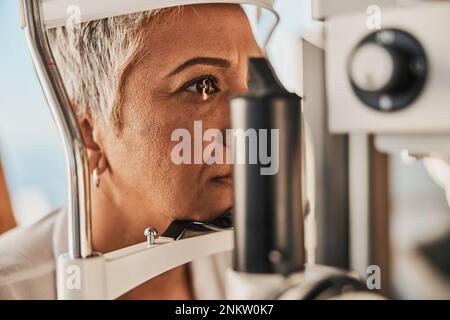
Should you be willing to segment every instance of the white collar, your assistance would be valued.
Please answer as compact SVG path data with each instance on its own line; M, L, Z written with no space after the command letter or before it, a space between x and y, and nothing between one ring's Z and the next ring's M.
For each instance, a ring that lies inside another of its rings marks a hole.
M61 211L56 220L54 225L52 237L53 254L56 259L62 254L68 251L68 231L67 214L65 209L61 209Z

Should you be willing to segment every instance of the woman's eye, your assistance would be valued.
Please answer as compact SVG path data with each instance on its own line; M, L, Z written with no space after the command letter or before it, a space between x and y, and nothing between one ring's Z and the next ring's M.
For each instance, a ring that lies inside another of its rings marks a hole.
M215 78L211 76L208 76L203 78L195 80L196 81L192 82L186 86L185 90L194 93L199 94L202 98L203 100L207 100L209 96L219 91L217 86L217 82Z

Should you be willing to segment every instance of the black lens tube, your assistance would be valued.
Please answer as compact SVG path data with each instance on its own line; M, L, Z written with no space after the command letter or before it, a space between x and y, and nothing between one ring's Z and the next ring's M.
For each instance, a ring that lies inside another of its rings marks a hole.
M303 270L305 262L304 233L304 215L306 207L306 200L303 194L304 189L304 157L303 124L300 97L287 91L278 80L269 62L263 58L251 58L249 62L250 83L248 91L245 95L233 98L230 103L235 152L234 173L234 189L235 203L233 216L235 233L234 270L241 272L263 274L276 273L286 275ZM245 148L237 148L237 131L245 135ZM257 149L258 159L256 164L250 160L255 159L254 136L258 137ZM270 155L271 163L267 163L261 153ZM261 138L266 132L268 138ZM245 152L245 163L242 161Z

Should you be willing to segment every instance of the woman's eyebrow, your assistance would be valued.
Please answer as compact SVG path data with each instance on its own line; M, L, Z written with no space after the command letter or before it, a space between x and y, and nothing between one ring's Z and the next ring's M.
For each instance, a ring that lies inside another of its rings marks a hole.
M190 59L185 62L179 66L168 75L168 77L174 76L175 75L181 72L187 68L196 65L206 65L215 66L223 68L228 68L231 66L231 62L225 59L209 57L196 57L191 59Z

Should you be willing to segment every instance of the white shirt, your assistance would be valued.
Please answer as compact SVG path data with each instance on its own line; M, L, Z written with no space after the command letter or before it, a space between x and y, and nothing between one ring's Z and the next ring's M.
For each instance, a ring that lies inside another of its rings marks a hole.
M13 229L0 237L0 300L13 299L50 300L56 299L56 258L61 254L67 251L67 218L64 209L51 213L33 225ZM189 271L191 275L195 297L200 300L209 299L225 299L225 272L231 265L231 255L229 251L220 254L199 259L190 263Z

